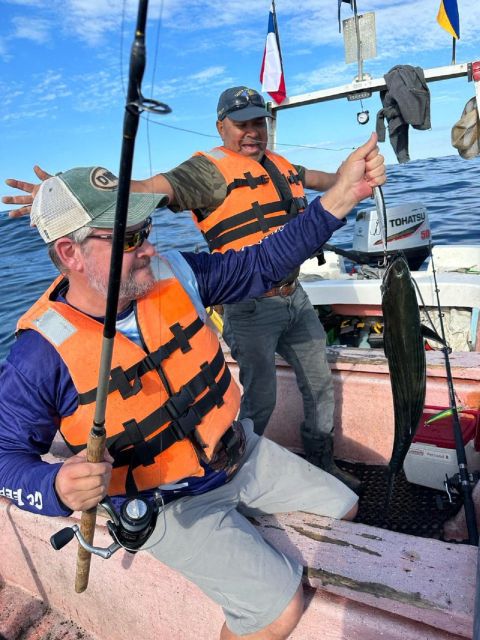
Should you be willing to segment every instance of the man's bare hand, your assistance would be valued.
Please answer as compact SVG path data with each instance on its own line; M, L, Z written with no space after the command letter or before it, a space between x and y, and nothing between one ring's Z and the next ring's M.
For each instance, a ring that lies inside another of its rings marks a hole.
M377 135L373 132L368 141L350 154L342 164L338 174L338 178L333 187L322 196L321 201L324 207L334 215L341 219L357 204L362 200L371 196L374 187L383 185L386 180L384 158L380 153L377 143Z
M36 184L14 179L6 179L5 183L10 187L26 192L29 195L7 196L2 196L2 203L13 205L24 205L19 208L8 211L10 217L18 217L30 214L31 205L35 196L41 184ZM37 165L34 166L34 171L37 177L42 181L44 181L52 176Z
M106 450L105 453L104 462L92 463L86 461L86 450L64 461L56 477L55 486L58 497L65 506L75 511L87 510L96 506L107 493L111 475L113 459Z

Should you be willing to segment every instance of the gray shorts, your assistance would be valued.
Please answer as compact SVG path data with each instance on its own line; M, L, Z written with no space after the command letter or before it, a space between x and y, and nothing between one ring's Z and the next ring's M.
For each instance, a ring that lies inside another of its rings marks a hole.
M357 503L357 496L338 480L269 440L253 433L253 423L249 420L243 420L248 442L241 467L229 482L223 486L201 495L181 498L166 505L159 517L155 530L145 546L161 562L178 571L201 588L203 592L223 608L228 628L237 635L247 635L261 630L277 619L294 596L302 577L302 566L278 551L265 541L256 528L247 518L262 514L302 511L338 518L342 517Z

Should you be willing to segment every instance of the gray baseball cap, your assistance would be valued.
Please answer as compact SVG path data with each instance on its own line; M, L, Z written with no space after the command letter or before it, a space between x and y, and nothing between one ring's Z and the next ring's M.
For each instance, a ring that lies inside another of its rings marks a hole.
M227 89L220 95L217 107L217 117L220 122L227 117L232 120L242 122L253 119L263 117L272 117L271 113L267 110L264 99L256 90L244 86L240 86Z
M84 226L111 230L114 226L118 187L118 178L104 167L80 167L61 173L44 181L34 199L31 210L31 223L36 226L45 243L49 243ZM168 204L168 195L152 193L130 193L127 220L127 227L141 223L157 209Z

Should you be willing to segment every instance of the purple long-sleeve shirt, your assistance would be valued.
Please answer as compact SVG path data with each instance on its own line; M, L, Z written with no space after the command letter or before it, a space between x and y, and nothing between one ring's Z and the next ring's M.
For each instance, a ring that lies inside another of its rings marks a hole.
M0 369L0 494L9 498L23 509L52 516L67 515L71 512L59 500L53 487L60 464L45 463L40 456L47 453L58 430L61 417L71 415L77 407L77 394L66 366L52 345L36 331L28 330L20 335ZM189 266L200 301L196 303L206 306L237 301L261 295L319 249L343 223L324 210L318 197L307 208L303 214L259 243L245 248L238 252L230 250L223 254L176 252ZM208 490L225 481L224 477L207 470L205 478L193 479L194 493Z

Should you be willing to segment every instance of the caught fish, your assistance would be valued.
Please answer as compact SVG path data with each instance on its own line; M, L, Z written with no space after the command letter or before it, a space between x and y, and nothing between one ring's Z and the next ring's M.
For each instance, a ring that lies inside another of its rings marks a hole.
M420 316L415 289L407 262L402 255L397 255L391 260L384 274L381 287L384 328L384 349L390 373L394 410L395 433L392 455L388 466L389 472L389 479L386 505L392 496L395 476L401 468L423 413L426 387L426 361Z

